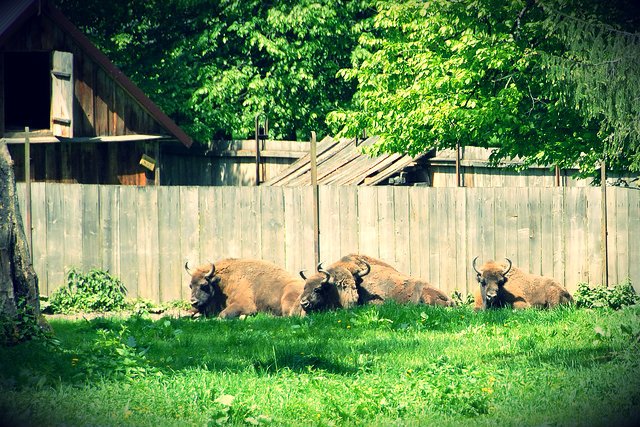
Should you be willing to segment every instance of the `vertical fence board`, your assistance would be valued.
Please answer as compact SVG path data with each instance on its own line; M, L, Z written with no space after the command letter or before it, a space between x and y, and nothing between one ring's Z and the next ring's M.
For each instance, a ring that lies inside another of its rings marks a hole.
M471 261L474 257L468 252L467 237L467 205L465 193L466 188L455 188L453 197L455 204L455 238L456 252L455 256L457 268L455 268L455 284L454 288L463 294L468 293L475 282L473 271L471 267Z
M120 278L128 290L128 296L133 297L140 296L138 286L138 255L139 257L138 246L137 215L140 208L139 203L139 194L137 191L137 187L121 186L120 191L119 230L120 249L119 250Z
M260 190L255 187L245 187L234 192L237 194L236 205L238 210L235 214L236 216L231 224L225 223L223 214L217 216L222 219L218 221L220 230L226 229L230 227L238 227L233 233L239 233L240 239L240 251L238 255L245 258L260 258L261 254L260 249L262 245L261 224L261 207ZM233 239L232 235L224 236L219 246L225 250L228 244L224 239ZM221 206L226 206L227 199L229 191L223 187L223 199L226 203Z
M182 274L184 270L184 261L181 257L179 239L180 211L180 198L176 197L176 193L171 187L158 187L157 192L158 215L159 265L159 299L162 301L172 301L189 298L182 294L185 280Z
M337 186L322 186L318 188L319 198L319 228L321 231L320 242L320 262L323 262L325 266L337 261L341 256L340 247L341 232L340 220L340 203Z
M159 301L159 256L158 217L157 187L138 187L138 212L136 224L137 229L138 267L138 296L156 301Z
M517 225L517 231L516 235L517 245L516 258L511 260L519 267L525 271L531 271L530 258L529 254L530 246L530 207L530 203L526 195L527 193L526 188L519 190L519 194L522 197L516 197Z
M99 214L99 231L101 235L102 246L96 252L100 253L101 261L101 267L109 272L116 277L121 278L120 260L120 220L119 215L120 207L120 187L116 186L99 186L100 209Z
M174 197L179 195L179 216L180 220L179 225L180 234L179 239L176 239L175 244L180 246L180 256L182 265L187 261L191 270L210 261L214 262L216 259L199 259L199 248L200 234L198 229L199 221L199 212L196 208L199 204L198 187L176 187L176 193ZM180 281L181 285L181 295L189 295L190 291L188 285L190 278L185 269L181 270L182 277Z
M301 192L289 187L283 187L284 211L285 256L284 263L282 267L297 276L299 271L304 269L308 269L311 266L305 266L305 262L303 258L303 253L297 248L303 248L304 230L304 226L301 213L302 205L300 196Z
M341 255L352 253L359 253L358 234L358 211L357 186L341 186L337 188L340 201L339 209L340 235L340 251Z
M65 219L63 205L64 191L65 187L53 184L47 184L46 189L46 197L47 233L46 250L48 255L47 272L48 292L52 292L63 284L66 273L64 263L64 249L66 244L70 244L70 242L66 242L64 237Z
M629 246L629 279L637 292L640 292L640 244L638 244L640 241L640 191L636 190L637 191L628 191L629 205L629 240L628 238Z
M393 187L394 212L395 222L391 227L394 231L395 249L395 256L397 269L407 275L411 271L410 258L411 247L410 246L409 211L409 199L407 187Z
M590 284L601 284L603 277L602 273L601 226L602 213L601 204L602 198L601 191L597 188L583 188L587 195L586 200L587 206L586 210L587 220L587 261L588 269L586 279Z
M99 186L86 185L82 187L81 201L82 209L82 251L80 264L85 271L94 268L99 268L102 264L101 253L94 248L99 248L103 246L102 239L102 231L100 225Z
M612 284L618 284L626 281L629 276L629 236L629 222L626 220L617 220L617 225L615 230L616 244L614 252L615 256L614 263L616 267L616 273L617 279ZM614 187L609 190L616 195L615 211L612 216L615 218L630 218L629 205L629 192L622 188ZM640 260L636 259L635 262L639 262ZM634 243L638 246L638 241Z
M566 212L564 208L566 187L562 187L553 193L552 208L553 245L554 252L553 263L553 277L560 281L567 289L569 285L567 281L565 264L566 260L565 229L565 223L564 219Z
M358 211L360 216L359 227L359 245L361 253L375 257L379 257L378 222L378 193L377 188L371 187L358 187L357 191L358 195Z
M418 188L414 187L408 189L408 205L409 213L407 226L409 230L409 244L410 248L409 255L409 259L411 267L407 273L417 277L421 277L427 279L426 274L426 269L422 269L422 258L423 249L422 238L424 229L420 221L420 213L426 209L421 202L425 199L419 196L425 193Z
M540 192L539 214L540 222L539 235L540 243L539 247L540 253L540 262L541 274L548 276L553 276L554 256L555 249L553 245L553 199L556 189L546 188Z
M283 215L284 209L282 187L264 187L261 191L262 198L261 202L262 251L261 258L279 264L284 258L284 219Z
M442 212L439 203L441 188L435 188L430 191L428 198L428 203L426 225L428 232L426 239L428 243L428 250L425 259L428 263L429 276L433 282L438 284L439 287L444 288L445 277L441 277L440 251L439 244L439 237L442 227L439 223Z
M75 185L67 187L62 204L62 215L61 220L64 225L64 229L63 238L65 242L63 258L65 272L74 267L82 270L83 250L82 245L83 217L82 200L84 185Z
M39 292L44 295L48 295L49 292L47 280L42 280L42 278L46 278L46 274L48 267L47 253L46 249L47 235L47 229L46 212L47 208L46 201L46 183L32 183L32 187L31 191L32 197L32 241L33 245L31 251L34 268L40 280L39 285ZM21 202L21 206L25 204Z
M204 262L208 260L215 262L217 258L215 251L222 243L219 231L215 227L218 222L216 216L220 214L219 206L223 206L222 195L220 187L198 187L198 198L199 222L198 224L200 236L199 243L199 255L198 259ZM176 209L180 206L172 206Z
M542 250L541 231L542 213L540 209L541 201L541 188L537 187L531 187L527 189L522 189L528 192L529 222L529 258L530 272L534 274L542 274Z
M394 194L393 187L389 186L382 186L377 189L378 197L378 239L380 243L378 251L381 259L397 268L397 261L395 258L396 253L395 248L396 243L394 225L395 220L394 203Z

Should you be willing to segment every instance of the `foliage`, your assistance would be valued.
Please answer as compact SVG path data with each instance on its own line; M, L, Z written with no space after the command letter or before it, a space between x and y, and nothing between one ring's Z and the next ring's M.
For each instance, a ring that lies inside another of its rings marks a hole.
M578 111L587 126L594 122L598 124L598 136L604 143L598 153L588 153L601 158L605 156L608 163L615 168L640 171L640 106L637 101L640 97L640 33L638 29L640 22L640 8L622 0L614 0L610 2L582 1L575 7L578 2L548 0L544 6L549 18L546 23L549 32L558 37L565 49L548 52L542 57L555 91L567 106Z
M4 424L126 425L431 425L462 426L527 425L616 425L632 417L640 395L640 367L637 342L640 323L638 305L617 310L580 310L570 306L552 310L496 310L476 313L469 307L448 308L386 304L290 318L276 318L262 314L241 320L165 318L155 322L139 315L126 319L113 316L80 321L56 320L51 322L62 344L56 349L43 349L38 340L0 350L0 413Z
M630 281L615 286L609 287L602 285L591 287L585 283L580 283L574 295L577 307L593 308L606 307L616 310L626 306L640 303L640 295L637 294Z
M338 0L318 2L310 0L263 2L257 1L167 0L102 2L98 0L58 0L57 4L135 83L197 140L206 143L213 139L253 137L255 115L265 113L269 119L270 137L307 140L312 130L326 135L327 129L324 119L327 112L351 100L354 86L336 77L336 72L347 65L357 37L353 24L370 15L371 0L345 2Z
M49 305L54 313L64 313L104 311L114 311L126 308L126 288L120 280L106 271L93 269L86 273L82 273L77 268L73 268L68 272L66 284L55 290L49 298Z
M39 338L50 339L47 328L43 325L34 312L32 307L29 306L25 298L19 298L16 305L16 314L12 319L3 314L0 317L0 346L15 345L30 339Z
M431 148L452 148L458 144L496 148L491 160L520 156L526 164L558 165L562 167L579 166L584 175L594 173L602 152L602 140L610 127L606 122L593 120L594 114L584 115L583 107L593 102L592 110L614 109L619 99L632 109L622 119L627 126L637 122L635 97L624 95L625 87L636 80L623 80L630 73L639 55L619 67L614 89L596 92L597 104L591 96L582 100L582 109L566 103L553 87L564 71L553 76L548 66L548 53L565 52L567 57L581 54L549 27L549 17L541 2L480 0L467 2L405 0L380 2L371 28L363 32L351 67L341 70L340 75L358 85L353 108L346 108L330 113L330 122L341 135L355 135L362 131L383 137L371 152L405 152L416 154ZM639 151L631 145L622 147L621 154ZM584 38L584 45L589 45L589 38ZM600 42L600 49L607 47Z

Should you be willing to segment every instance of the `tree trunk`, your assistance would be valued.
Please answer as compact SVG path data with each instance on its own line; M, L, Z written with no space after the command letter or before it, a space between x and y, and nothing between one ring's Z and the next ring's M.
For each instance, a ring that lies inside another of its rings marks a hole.
M40 309L38 279L33 267L19 208L12 160L5 142L0 142L0 317L13 323L13 327L19 330L10 331L14 341L28 338L28 335L18 329L27 326L27 318L40 319ZM11 336L6 338L8 342L12 341Z

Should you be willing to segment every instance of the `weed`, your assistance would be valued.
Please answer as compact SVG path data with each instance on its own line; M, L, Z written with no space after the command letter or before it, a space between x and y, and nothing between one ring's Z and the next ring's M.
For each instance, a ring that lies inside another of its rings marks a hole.
M617 310L625 306L636 304L640 302L640 297L635 290L629 281L615 286L609 287L602 285L591 288L587 283L580 283L574 295L577 307L593 308L606 307Z
M91 312L95 311L104 312L120 310L126 308L125 298L127 290L121 281L106 271L94 269L85 274L73 268L67 273L67 283L51 294L48 302L53 312L58 313Z

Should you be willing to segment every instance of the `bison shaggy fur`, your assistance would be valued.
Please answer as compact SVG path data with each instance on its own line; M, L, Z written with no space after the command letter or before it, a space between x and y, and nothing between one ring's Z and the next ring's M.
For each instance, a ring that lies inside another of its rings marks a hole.
M300 296L304 287L304 281L275 264L262 260L229 258L221 260L214 264L206 264L191 272L185 263L185 268L191 276L190 284L191 292L191 303L193 307L199 314L207 316L216 315L221 318L231 318L243 315L250 315L260 312L266 312L278 316L305 315L300 303Z
M480 268L476 268L477 257L473 261L473 267L477 274L477 280L480 286L476 291L474 297L475 303L473 307L477 310L502 307L512 307L516 309L522 309L534 307L539 308L549 308L572 303L573 299L566 289L553 278L528 273L512 265L508 258L506 264L489 261L483 264Z
M389 300L402 304L408 303L434 305L449 307L455 305L454 301L443 292L422 279L412 277L400 272L388 263L366 255L356 254L349 254L341 259L342 262L349 262L356 266L363 264L370 266L370 273L358 280L359 304L380 303Z

